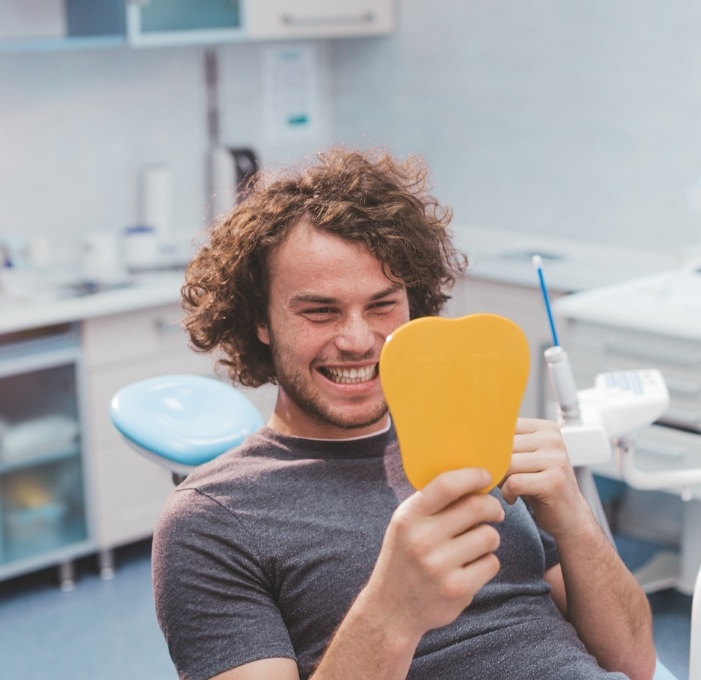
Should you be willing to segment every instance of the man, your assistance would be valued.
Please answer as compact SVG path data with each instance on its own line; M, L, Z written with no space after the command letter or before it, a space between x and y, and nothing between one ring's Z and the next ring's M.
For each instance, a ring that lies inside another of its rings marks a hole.
M154 538L154 582L159 620L181 678L240 680L451 678L651 678L655 663L649 607L645 596L598 527L578 488L556 425L545 421L520 419L515 432L513 461L499 489L487 494L476 493L490 482L485 470L470 468L443 473L417 493L407 482L378 376L377 360L386 337L410 318L438 313L446 299L443 292L466 265L449 240L449 214L426 192L426 169L415 159L400 164L383 154L364 154L336 149L321 155L315 166L258 184L219 226L189 266L184 289L187 328L196 349L218 352L232 379L253 386L276 381L279 395L269 424L235 450L196 471L172 494Z

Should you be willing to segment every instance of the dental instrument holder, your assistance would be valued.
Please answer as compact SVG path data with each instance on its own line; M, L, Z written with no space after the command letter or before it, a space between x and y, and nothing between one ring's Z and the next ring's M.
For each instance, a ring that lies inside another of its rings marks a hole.
M636 467L634 461L634 443L637 430L652 423L663 414L669 403L669 395L661 372L651 369L597 374L594 388L577 391L567 355L561 346L547 348L544 354L552 386L558 405L562 435L582 492L587 499L597 519L608 535L612 539L590 468L594 464L607 462L612 456L612 442L616 450L621 477L629 486L639 489L661 489L693 484L695 476L701 484L701 471L678 471L646 472Z
M563 348L557 345L545 350L544 354L553 391L557 402L562 436L581 491L588 502L595 518L613 545L614 541L589 465L606 461L611 457L611 445L600 422L583 422L579 404L578 394L567 355Z
M594 388L577 391L566 353L560 346L547 348L544 354L558 406L563 436L571 462L576 467L606 462L612 457L612 444L617 454L619 471L623 480L633 488L641 490L680 489L683 500L691 499L691 487L701 484L701 468L688 469L645 471L635 465L634 446L637 431L660 418L669 405L669 394L662 374L656 369L647 369L602 373L596 376Z
M566 352L559 345L547 349L544 353L552 387L558 406L559 417L562 433L572 465L577 468L607 461L612 455L610 439L605 430L598 414L588 409L583 412L580 406L580 400Z

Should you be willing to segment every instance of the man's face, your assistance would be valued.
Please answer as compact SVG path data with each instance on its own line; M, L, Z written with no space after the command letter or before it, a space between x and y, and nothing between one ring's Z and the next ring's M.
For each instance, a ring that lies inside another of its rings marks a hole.
M378 375L379 354L387 336L409 319L409 307L406 289L401 282L388 279L381 264L363 247L316 230L305 223L299 223L271 257L269 263L270 279L268 323L258 327L258 338L271 347L279 386L278 401L269 426L284 433L313 438L342 438L367 434L381 429L387 423L387 410Z

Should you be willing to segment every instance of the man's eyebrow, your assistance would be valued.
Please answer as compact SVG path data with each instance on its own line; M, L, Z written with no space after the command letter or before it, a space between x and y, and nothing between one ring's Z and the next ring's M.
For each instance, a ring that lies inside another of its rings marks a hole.
M313 294L307 294L301 293L290 298L290 304L306 304L310 303L317 304L333 304L337 302L336 298L322 296Z
M294 296L290 299L290 304L312 304L331 305L339 303L337 298L318 295L311 293L301 293ZM404 289L404 284L394 284L386 288L371 296L370 301L376 301L397 293Z
M399 283L395 283L383 290L372 296L371 299L372 301L376 301L389 296L393 295L402 291L405 287L404 285Z

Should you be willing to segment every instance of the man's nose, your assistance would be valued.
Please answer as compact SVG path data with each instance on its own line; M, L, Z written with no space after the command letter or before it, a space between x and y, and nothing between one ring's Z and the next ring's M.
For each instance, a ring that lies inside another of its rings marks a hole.
M376 335L371 326L365 318L361 316L354 316L346 319L340 328L336 338L337 347L342 351L357 354L362 354L371 350L374 346L376 342Z

